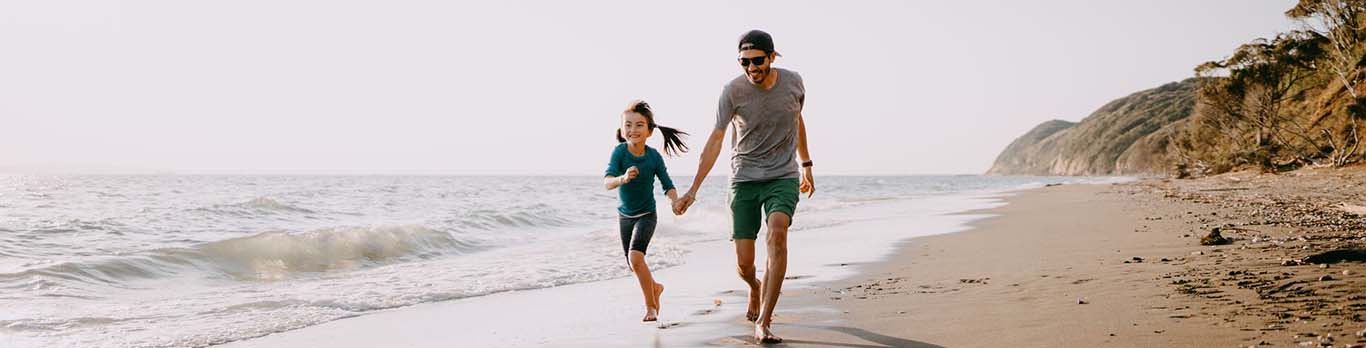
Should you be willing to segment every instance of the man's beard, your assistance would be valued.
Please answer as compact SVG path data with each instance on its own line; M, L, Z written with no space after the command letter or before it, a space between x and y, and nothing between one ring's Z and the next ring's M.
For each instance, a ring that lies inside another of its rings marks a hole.
M757 73L751 74L747 69L746 74L752 83L762 83L767 77L770 72L771 74L771 66L766 68L758 69Z

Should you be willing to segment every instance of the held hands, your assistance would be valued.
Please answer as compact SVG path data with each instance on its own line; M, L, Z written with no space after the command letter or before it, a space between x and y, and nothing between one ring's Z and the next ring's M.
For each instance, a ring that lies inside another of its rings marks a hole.
M672 202L673 211L675 215L684 215L692 203L696 200L692 192L688 192L682 196Z

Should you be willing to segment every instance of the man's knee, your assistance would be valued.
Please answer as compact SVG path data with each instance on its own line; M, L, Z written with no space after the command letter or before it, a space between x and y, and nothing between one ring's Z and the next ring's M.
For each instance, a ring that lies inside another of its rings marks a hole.
M770 250L776 249L785 249L787 245L787 236L790 223L790 219L785 213L779 212L775 212L769 216L767 244Z
M791 217L786 212L780 211L774 211L767 216L766 220L766 224L770 231L777 229L784 231L786 231L791 224Z

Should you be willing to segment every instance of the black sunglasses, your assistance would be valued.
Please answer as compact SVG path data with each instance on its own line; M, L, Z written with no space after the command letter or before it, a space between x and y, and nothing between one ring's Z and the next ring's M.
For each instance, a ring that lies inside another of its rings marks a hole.
M758 65L763 65L766 60L766 56L757 56L759 57L747 58L743 58L745 57L738 58L740 65L747 67L751 64Z

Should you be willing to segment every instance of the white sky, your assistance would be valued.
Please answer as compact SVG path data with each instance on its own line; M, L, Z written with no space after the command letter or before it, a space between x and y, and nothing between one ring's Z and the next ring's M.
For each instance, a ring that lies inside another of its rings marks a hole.
M0 0L0 170L151 171L191 173L598 174L616 142L611 135L628 100L642 97L656 108L658 122L693 132L694 152L668 163L675 178L691 177L714 114L722 84L741 73L733 50L741 33L759 27L773 34L780 57L775 65L802 73L807 87L806 121L817 174L935 174L984 172L1006 144L1038 123L1055 118L1077 121L1111 99L1191 76L1196 64L1226 56L1242 43L1295 27L1281 15L1295 0L779 2L375 1L138 1ZM712 174L727 173L728 150Z

